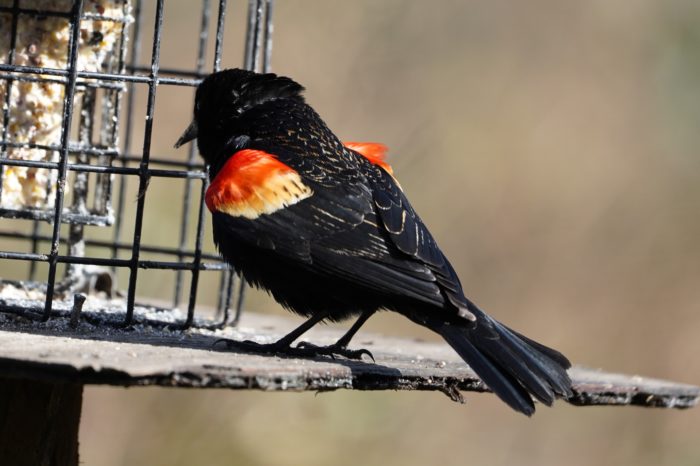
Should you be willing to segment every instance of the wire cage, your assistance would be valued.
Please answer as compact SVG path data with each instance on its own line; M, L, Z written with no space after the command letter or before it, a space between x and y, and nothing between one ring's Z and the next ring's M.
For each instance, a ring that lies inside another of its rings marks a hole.
M127 326L138 323L174 326L221 326L236 323L243 303L245 286L215 252L204 249L206 171L192 143L183 160L153 155L152 136L157 121L154 114L157 92L167 86L194 87L211 71L221 70L227 1L202 0L194 65L191 69L171 69L159 66L164 22L164 0L156 0L151 38L143 13L150 5L140 0L0 0L0 99L3 103L0 129L0 256L11 276L0 277L0 312L44 321L60 317ZM144 217L159 206L149 202L149 184L160 179L181 182L182 198L171 200L172 215L178 215L177 247L144 241ZM272 46L273 0L248 0L243 67L259 71L269 71ZM137 282L147 270L166 270L175 274L168 305L146 306L137 301ZM216 314L194 318L201 272L219 276L206 279L217 282ZM145 121L140 140L135 129L140 111L137 92L145 92ZM143 47L150 47L150 62L140 62ZM208 65L207 48L214 40L212 65ZM129 186L138 185L135 200L127 195ZM125 284L114 282L118 274L128 277ZM186 301L186 316L178 309Z

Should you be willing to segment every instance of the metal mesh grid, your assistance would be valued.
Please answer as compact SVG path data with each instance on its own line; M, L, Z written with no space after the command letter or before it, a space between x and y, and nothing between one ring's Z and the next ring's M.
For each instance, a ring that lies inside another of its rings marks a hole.
M160 67L160 47L164 18L164 0L156 1L152 39L144 37L144 6L140 0L112 0L122 5L122 15L113 18L88 9L95 0L74 0L65 11L32 8L23 4L28 1L13 0L10 6L0 1L0 14L11 18L10 45L6 63L0 63L0 82L5 82L2 131L0 135L0 167L4 174L9 166L48 170L53 174L46 192L56 192L45 206L0 208L0 237L30 244L30 252L0 250L0 259L29 262L29 282L19 283L23 287L34 286L46 295L42 306L34 302L8 304L0 299L0 310L43 320L62 314L53 305L59 293L75 292L88 276L95 280L95 270L128 269L128 284L124 298L122 324L129 325L136 321L134 313L139 272L145 269L174 270L173 307L177 306L187 292L187 315L179 324L186 328L193 325L200 271L219 273L216 325L235 323L240 313L245 287L215 253L205 253L202 246L205 218L203 196L207 186L206 168L200 162L192 143L185 162L151 156L157 90L165 86L196 86L208 72L206 54L210 32L216 32L212 70L221 69L227 1L202 0L196 61L193 69L169 69ZM11 135L10 97L14 83L26 81L59 84L63 87L60 139L55 145L13 141ZM55 17L69 21L69 36L64 69L14 63L19 23ZM159 179L177 179L183 182L177 248L142 241L144 215L147 211L149 182ZM243 67L268 72L272 45L272 22L273 0L249 0ZM82 70L78 65L81 42L81 26L89 21L112 22L120 26L117 51L98 71ZM146 115L142 141L137 140L134 129L137 104L135 97L137 85L147 88ZM13 148L37 149L57 154L54 160L29 160L10 156ZM85 226L112 226L112 240L95 238ZM138 59L142 46L149 41L151 46L150 66L140 66ZM127 186L138 179L138 195L135 201L127 199ZM108 257L86 256L86 248L107 250ZM39 262L49 265L45 281L36 275ZM148 260L141 258L144 253L154 254L167 260ZM51 234L41 233L41 222L50 223ZM126 229L126 217L133 217L133 231ZM64 278L58 279L58 265L65 265ZM74 303L79 312L84 297L79 297ZM49 253L40 253L41 246L49 243ZM228 311L235 300L236 307L232 318ZM188 290L185 281L187 273L190 277ZM140 144L141 151L132 149Z

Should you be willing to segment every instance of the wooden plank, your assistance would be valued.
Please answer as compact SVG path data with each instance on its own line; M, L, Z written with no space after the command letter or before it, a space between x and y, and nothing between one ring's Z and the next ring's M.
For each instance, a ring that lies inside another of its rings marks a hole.
M4 316L0 320L0 369L2 376L83 384L105 384L123 386L157 385L162 386L300 391L305 390L323 391L341 389L374 390L430 390L443 392L455 401L463 401L459 391L487 391L479 379L446 345L360 333L351 346L367 348L375 355L376 362L324 358L302 359L244 354L226 351L213 345L219 338L252 339L262 342L273 341L298 324L294 320L258 315L248 312L237 329L213 330L200 329L181 331L140 325L128 330L97 326L83 322L76 329L69 327L69 319L59 319L44 325ZM694 406L700 395L699 387L636 376L631 376L575 367L570 370L576 395L569 402L576 405L636 405L653 407L686 408ZM307 339L317 344L331 344L342 333L326 328L317 328L308 333Z

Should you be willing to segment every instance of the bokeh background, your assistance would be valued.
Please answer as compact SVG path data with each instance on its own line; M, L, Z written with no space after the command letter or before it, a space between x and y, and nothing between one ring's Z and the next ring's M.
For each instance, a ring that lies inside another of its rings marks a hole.
M275 12L273 71L291 76L307 87L307 99L343 140L381 141L390 147L390 161L407 194L455 266L470 297L496 317L528 335L564 351L576 364L700 384L700 40L700 2L689 0L493 1L277 1ZM80 435L82 460L87 465L426 465L700 465L700 412L634 408L575 408L559 402L553 409L541 408L531 420L517 415L491 395L466 394L467 405L457 405L438 393L365 392L295 393L88 387ZM201 4L181 0L166 2L162 67L193 68ZM160 157L184 158L171 146L190 120L193 90L180 87L158 89L153 153ZM147 194L150 215L144 227L146 240L176 245L178 224L170 209L180 187L155 179ZM223 63L229 68L241 64L245 2L231 1ZM386 334L435 338L399 316L385 314L372 319L365 329ZM163 278L157 272L141 274L140 296L163 299ZM284 314L264 293L253 293L246 307L257 311ZM202 301L213 303L216 283L204 283ZM153 6L148 4L144 24L152 24ZM148 63L149 47L144 47L143 63Z

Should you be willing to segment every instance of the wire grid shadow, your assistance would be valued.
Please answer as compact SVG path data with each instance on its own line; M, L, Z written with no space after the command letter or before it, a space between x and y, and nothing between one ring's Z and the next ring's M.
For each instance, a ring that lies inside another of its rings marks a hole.
M245 286L214 251L203 250L205 223L204 194L209 180L193 143L183 160L151 154L157 95L165 90L196 86L206 74L221 69L228 1L201 0L201 7L191 4L200 15L193 69L161 68L161 40L163 36L165 1L157 0L152 16L144 14L150 5L140 0L9 0L0 3L0 98L3 102L0 136L0 256L10 277L0 277L0 311L45 321L57 316L82 314L86 320L123 325L142 323L187 327L194 325L219 326L236 323L243 304ZM269 72L272 46L273 0L248 0L243 67L253 70ZM178 218L178 231L165 234L178 237L175 247L143 240L144 219L160 207L149 201L149 185L160 182L179 182L168 207ZM156 313L138 315L137 284L145 270L173 272L171 306L148 307ZM215 316L195 320L200 273L219 274ZM99 295L100 299L88 299L89 305L110 309L110 320L82 310L87 295ZM117 274L126 271L125 293L115 282ZM142 111L146 114L140 139L135 129ZM135 97L138 92L146 93L144 110ZM209 40L214 40L213 57L207 58ZM186 316L173 311L185 301ZM135 200L126 194L136 186ZM149 19L153 25L151 36L147 27ZM149 50L148 59L139 60Z

